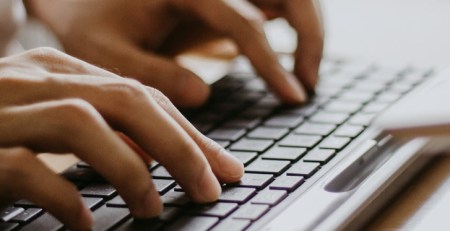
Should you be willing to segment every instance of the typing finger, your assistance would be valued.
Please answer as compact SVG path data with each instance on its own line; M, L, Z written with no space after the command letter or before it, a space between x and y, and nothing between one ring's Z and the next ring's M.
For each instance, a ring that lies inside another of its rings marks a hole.
M150 217L158 215L162 209L161 202L149 175L146 166L142 161L115 133L91 104L79 99L66 99L55 101L49 101L21 106L4 107L0 111L1 121L9 121L0 125L0 145L7 146L25 145L32 150L58 153L59 152L65 153L69 152L74 153L88 163L108 180L118 191L127 203L134 216L141 217Z
M84 206L80 196L74 185L73 185L54 173L35 157L35 154L28 150L23 148L12 148L8 149L0 149L0 201L8 201L13 202L14 199L24 198L29 200L48 211L65 224L70 230L86 230L90 228L93 222L89 210ZM10 198L13 194L16 198Z

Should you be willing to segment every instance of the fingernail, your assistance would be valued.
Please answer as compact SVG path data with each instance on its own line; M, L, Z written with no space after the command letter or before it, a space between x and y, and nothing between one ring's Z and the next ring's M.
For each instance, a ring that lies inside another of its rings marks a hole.
M201 197L199 202L212 202L218 199L218 198L221 193L221 188L219 183L212 172L212 171L208 166L199 177L198 186L198 192Z
M243 176L244 172L244 167L242 163L235 157L226 151L223 148L219 155L219 166L222 172L227 175L231 178L236 180L237 181Z

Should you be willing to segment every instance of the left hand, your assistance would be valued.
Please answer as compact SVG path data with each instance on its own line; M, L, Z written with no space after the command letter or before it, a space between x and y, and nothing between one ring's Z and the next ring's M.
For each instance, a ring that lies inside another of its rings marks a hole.
M132 77L165 93L176 105L188 107L201 105L207 99L209 88L203 81L190 71L178 65L161 51L169 37L173 39L179 30L186 30L186 25L193 25L197 29L202 25L208 27L210 32L232 38L242 53L248 57L260 75L283 101L290 104L298 104L306 101L307 96L306 91L312 91L317 81L323 45L323 32L319 9L315 0L224 0L140 0L133 1L119 0L29 0L28 4L33 14L49 25L59 38L68 53L119 74ZM278 62L276 54L272 51L264 34L263 25L266 18L285 17L298 33L299 44L296 54L295 76L283 69ZM196 37L196 32L188 29L188 36ZM185 37L174 38L181 43L187 41Z

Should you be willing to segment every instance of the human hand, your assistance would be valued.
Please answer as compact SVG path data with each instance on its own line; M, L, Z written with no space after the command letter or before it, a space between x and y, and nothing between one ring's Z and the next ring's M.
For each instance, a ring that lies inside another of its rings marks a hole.
M260 75L285 103L296 104L306 101L307 95L305 91L313 91L317 79L323 44L323 32L319 9L314 0L254 0L250 2L242 0L169 0L137 1L116 0L102 1L35 0L28 3L36 16L48 24L57 34L67 52L94 64L137 79L143 83L161 90L178 106L199 106L205 101L209 93L209 88L195 75L164 56L161 49L168 38L186 25L207 25L211 31L231 38L237 45L242 53L248 57ZM270 18L285 17L299 34L294 75L284 70L278 62L277 57L268 45L263 29L264 15ZM181 42L185 42L185 37L177 38Z
M20 55L0 59L0 133L0 203L0 207L5 206L20 198L25 198L44 208L63 222L70 230L89 229L92 222L89 211L82 203L80 196L75 187L58 175L54 173L35 157L39 153L73 153L89 164L116 188L128 205L133 216L144 218L158 215L162 209L161 202L144 161L153 158L163 165L192 199L198 202L210 202L217 199L221 191L219 182L237 182L243 174L243 167L241 163L223 150L220 146L197 131L159 91L142 85L136 81L122 78L111 73L51 49L37 49ZM130 141L139 147L142 158L131 148Z

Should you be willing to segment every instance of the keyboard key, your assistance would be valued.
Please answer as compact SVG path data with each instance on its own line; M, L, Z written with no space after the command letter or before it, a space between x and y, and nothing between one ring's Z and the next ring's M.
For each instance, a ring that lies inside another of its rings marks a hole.
M65 178L73 182L91 182L94 180L102 180L103 178L97 173L90 168L83 168L73 167L63 172L62 175Z
M94 197L82 197L82 199L83 201L86 206L87 207L92 210L93 209L97 208L103 200L102 198Z
M303 117L299 116L289 115L277 115L275 116L274 116L265 121L264 124L267 126L280 127L289 128L293 128L297 126L304 121Z
M261 189L267 186L274 179L272 175L268 174L259 174L245 173L239 182L231 185L242 187L251 187Z
M293 191L294 190L302 184L303 184L304 180L304 178L300 176L290 176L285 175L278 177L276 180L269 185L269 189L278 190L286 190L289 192Z
M15 222L24 223L25 223L38 216L43 210L39 208L29 208L27 209L18 215L14 217L11 221Z
M302 116L307 117L311 116L313 114L317 111L318 107L317 105L311 104L309 105L307 105L299 107L291 107L283 108L279 113L284 115L293 114Z
M161 179L159 178L166 179L172 179L172 177L165 167L161 166L158 166L156 169L151 172L152 177L156 179Z
M374 93L370 92L360 92L348 91L344 91L337 99L337 100L342 101L350 102L365 103L369 101L374 97Z
M174 184L176 184L174 180L162 179L153 179L153 182L155 186L157 191L162 195L168 191L176 185Z
M402 94L393 92L384 92L382 93L376 97L375 102L388 103L390 104L396 101L401 98Z
M262 127L258 127L247 135L247 137L257 139L266 139L277 140L281 138L289 132L290 131L286 128L280 128Z
M302 135L290 134L279 142L280 146L297 147L311 148L317 144L322 138L321 136L307 135Z
M260 140L244 138L233 144L230 148L233 151L245 151L262 152L268 149L273 143L273 141L269 140Z
M328 163L335 155L335 151L330 149L314 149L316 150L311 150L303 159L303 161L308 162L317 162L323 165L324 164Z
M198 215L211 216L218 217L222 218L227 216L235 210L237 209L238 205L239 204L233 203L224 203L218 202L220 203L216 203L207 205L203 205L199 208L195 209L195 213Z
M122 221L126 219L129 215L129 211L128 208L116 208L103 206L96 210L92 213L94 221L95 221L92 229L93 231L98 230L108 230L112 228Z
M353 116L349 119L348 123L352 125L357 125L368 126L372 122L376 115L377 114L367 114L359 113Z
M307 149L304 148L286 147L275 146L270 149L262 155L262 159L281 160L297 161L306 151Z
M257 153L255 152L245 152L231 151L230 154L232 155L242 162L245 166L247 165L257 157Z
M85 162L83 161L81 161L77 163L77 167L82 168L91 168L91 166Z
M318 135L325 136L331 133L336 127L336 125L330 124L323 124L306 122L298 127L298 128L293 131L298 134L314 135Z
M174 224L168 227L167 231L206 231L208 230L216 224L219 220L219 218L215 217L196 217L198 216L193 217L185 216L187 217L183 217L180 219L176 220Z
M210 138L214 140L220 140L235 141L242 137L246 132L246 130L245 129L235 128L218 128L214 130L207 135Z
M317 113L310 117L310 121L319 123L336 124L342 124L349 116L349 114L347 113L341 113L333 112L335 113L321 111Z
M330 136L326 138L318 145L320 149L321 148L330 149L335 149L339 150L341 149L351 141L351 139L346 137L342 137Z
M386 109L390 104L386 103L376 102L372 102L363 107L362 112L365 113L369 113L367 114L374 113L378 113Z
M11 231L16 229L19 225L18 223L0 223L0 230L3 231Z
M122 197L118 195L119 196L117 196L110 200L106 203L106 206L111 207L116 207L127 208L126 202L124 201Z
M222 193L219 197L218 201L221 202L228 202L237 203L241 204L247 201L252 197L253 197L256 191L256 190L252 188L234 187L228 187L223 189Z
M159 219L128 219L125 223L119 226L116 230L119 231L156 231L160 230L163 225L163 222Z
M269 108L265 108L251 107L241 112L240 116L247 118L257 119L262 118L264 118L271 114L273 111L273 109Z
M255 118L235 118L237 119L233 119L225 123L224 126L229 127L234 127L241 128L252 129L256 127L260 122L261 124L261 119Z
M364 129L364 127L362 126L345 124L338 128L333 134L333 135L338 136L348 137L353 138L359 135Z
M32 202L25 199L20 199L20 200L15 202L14 205L18 207L26 207L24 208L31 207L39 207L33 203Z
M107 183L92 183L87 186L80 191L80 194L84 196L88 196L107 197L111 197L115 195L116 195L116 189L111 185Z
M224 221L220 222L217 226L213 227L211 231L242 231L246 229L250 224L251 223L249 220L233 219L225 219Z
M17 207L9 207L5 209L1 211L0 210L0 215L1 221L6 222L7 222L16 216L25 211L25 209Z
M278 190L265 190L258 192L258 193L251 201L252 204L263 204L270 205L272 206L277 204L282 200L287 197L287 193L286 191Z
M354 102L336 101L332 101L324 106L323 109L325 111L334 112L353 113L357 111L361 108L362 104L359 102Z
M248 173L254 173L273 174L278 175L285 171L288 167L290 163L289 161L268 160L266 160L258 159L245 168L245 172Z
M254 221L258 219L268 211L269 211L269 207L268 205L256 204L248 204L241 206L234 214L233 212L232 218L237 219L244 219Z
M191 202L190 201L189 197L183 192L181 192L172 190L162 196L161 199L164 205L175 206L182 206L186 205Z
M171 221L179 215L182 211L180 208L174 207L164 207L163 210L164 211L160 214L159 219L163 221Z
M56 231L62 228L63 224L54 217L48 213L44 213L43 215L34 220L30 223L22 228L21 231Z
M287 170L286 174L292 176L298 176L309 177L319 170L320 166L320 164L319 163L305 162L299 162L295 164L292 167Z

